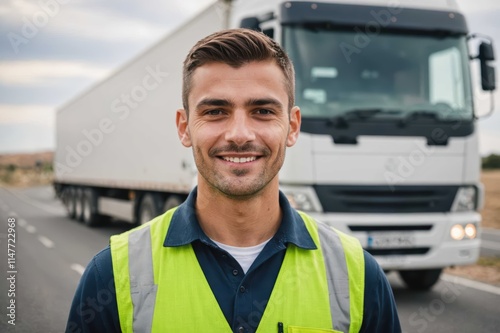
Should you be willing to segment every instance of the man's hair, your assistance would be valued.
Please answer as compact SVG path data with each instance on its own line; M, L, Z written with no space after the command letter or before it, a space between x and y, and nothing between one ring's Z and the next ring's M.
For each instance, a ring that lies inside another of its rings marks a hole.
M285 79L284 83L288 94L288 108L290 109L294 106L295 86L294 68L289 58L285 52L275 41L264 34L253 30L240 28L220 31L212 34L204 38L195 44L188 54L184 62L182 96L184 109L188 112L188 97L192 87L192 80L193 74L197 68L209 63L223 63L235 68L239 68L244 65L256 61L267 61L274 60L276 64L280 67L284 75Z

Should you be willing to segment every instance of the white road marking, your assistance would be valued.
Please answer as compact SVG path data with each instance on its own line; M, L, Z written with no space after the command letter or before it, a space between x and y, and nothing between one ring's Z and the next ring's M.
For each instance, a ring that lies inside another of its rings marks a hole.
M83 275L83 274L85 270L85 268L81 265L75 263L71 265L70 268L78 273L78 274Z
M37 231L35 227L31 225L26 225L25 229L30 233L34 234Z
M441 279L441 280L452 283L459 284L466 287L482 291L487 292L498 295L500 295L500 288L492 285L468 279L450 275L448 274L442 274Z
M17 222L18 225L24 228L26 228L28 225L26 221L27 220L21 219L20 218Z
M54 242L44 236L40 236L42 235L38 236L38 239L45 247L50 248L54 248Z

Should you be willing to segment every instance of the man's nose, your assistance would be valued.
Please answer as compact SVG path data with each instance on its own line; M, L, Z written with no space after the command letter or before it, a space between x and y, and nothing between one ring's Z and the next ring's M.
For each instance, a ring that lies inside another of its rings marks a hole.
M242 111L237 111L232 114L231 120L228 124L226 131L225 139L240 145L244 144L251 141L255 140L255 132L253 126L252 120L246 112Z

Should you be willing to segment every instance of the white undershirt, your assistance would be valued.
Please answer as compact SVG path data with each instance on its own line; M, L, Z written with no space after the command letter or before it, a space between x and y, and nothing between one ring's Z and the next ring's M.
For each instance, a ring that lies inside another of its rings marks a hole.
M226 251L233 256L235 260L239 263L245 274L252 264L268 242L271 238L255 246L245 247L239 247L231 246L212 240L217 245L222 249Z

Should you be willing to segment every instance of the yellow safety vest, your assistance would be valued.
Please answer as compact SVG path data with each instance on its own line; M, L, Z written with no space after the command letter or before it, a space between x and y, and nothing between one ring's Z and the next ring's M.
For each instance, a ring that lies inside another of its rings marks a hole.
M122 333L159 332L186 333L190 332L221 333L232 331L202 271L191 244L177 247L163 247L170 222L176 207L146 224L119 235L111 237L110 244L119 317ZM314 250L305 250L289 244L272 292L257 329L257 333L278 332L278 322L283 323L284 333L359 332L363 317L364 295L364 257L362 248L357 240L316 221L304 213L300 213L307 229L318 248Z

